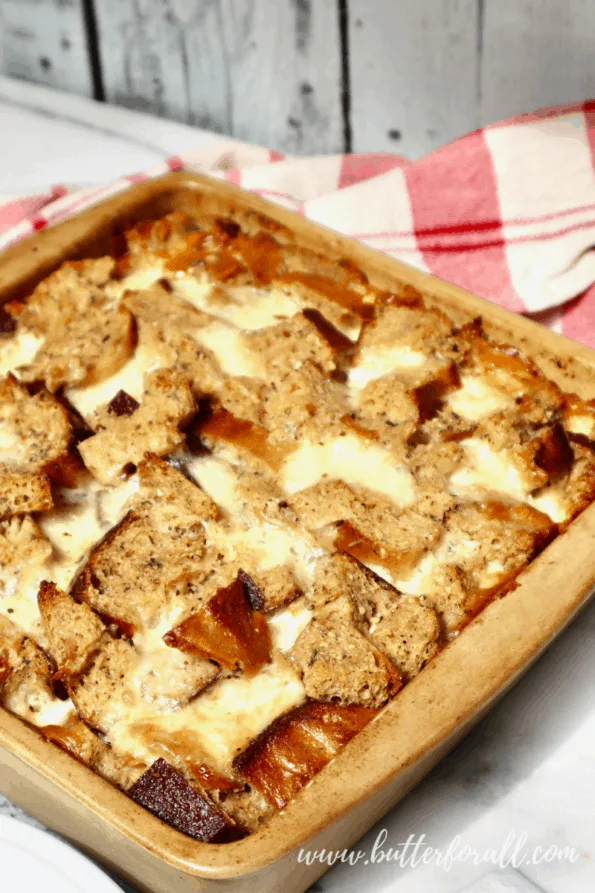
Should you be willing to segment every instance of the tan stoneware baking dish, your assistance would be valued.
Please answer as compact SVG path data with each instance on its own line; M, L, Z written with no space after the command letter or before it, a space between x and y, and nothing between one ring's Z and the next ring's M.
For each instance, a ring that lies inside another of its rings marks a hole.
M161 822L95 773L71 758L12 715L0 709L0 791L24 809L77 844L145 892L187 893L200 890L245 893L303 893L325 869L318 861L309 866L297 859L300 849L348 848L397 803L471 728L520 677L587 602L595 582L595 504L591 506L522 573L517 589L491 604L398 695L296 798L257 832L239 842L215 845L196 842ZM458 321L482 315L487 332L524 350L555 382L587 399L595 398L595 352L451 285L420 272L228 184L201 176L175 173L137 186L9 249L0 260L0 302L24 293L67 259L109 253L113 234L125 226L179 209L196 216L207 210L224 215L249 208L289 228L298 243L334 258L349 258L383 289L406 282L420 289L429 304L442 307Z

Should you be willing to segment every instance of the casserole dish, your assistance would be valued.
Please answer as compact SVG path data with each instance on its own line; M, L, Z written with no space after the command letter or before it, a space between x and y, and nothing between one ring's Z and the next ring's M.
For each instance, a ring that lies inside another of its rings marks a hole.
M526 570L506 598L494 601L445 649L287 806L247 839L223 845L197 843L165 825L7 713L1 713L0 732L3 792L30 812L107 863L144 890L156 889L305 890L322 871L322 865L297 862L298 849L344 848L354 842L438 761L514 682L585 603L595 580L595 560L589 556L595 516L591 505ZM428 305L444 310L461 325L481 314L487 334L518 347L535 360L554 382L585 399L595 398L592 352L445 283L429 277L230 186L202 177L181 174L142 184L8 251L0 269L0 299L20 298L65 260L109 254L114 234L137 222L159 217L173 210L196 216L212 213L224 216L248 209L288 229L297 245L321 252L331 260L345 258L363 271L375 287L386 289L407 284L421 291ZM569 573L567 556L572 555L573 567Z

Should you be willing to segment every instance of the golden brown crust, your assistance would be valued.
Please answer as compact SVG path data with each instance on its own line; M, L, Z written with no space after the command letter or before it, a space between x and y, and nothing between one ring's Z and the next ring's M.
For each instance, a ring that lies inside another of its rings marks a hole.
M175 468L157 457L149 454L139 467L140 488L132 509L92 552L75 586L75 595L101 614L128 625L131 631L145 628L169 604L176 581L191 577L200 567L205 551L204 522L218 515L218 508L207 495Z
M187 379L177 372L159 370L147 374L145 381L145 389L139 409L130 416L117 416L100 410L92 423L98 433L81 443L79 449L86 466L96 479L105 484L113 484L130 464L137 466L148 452L166 456L184 443L184 435L180 429L189 422L197 408Z
M344 705L357 704L368 707L381 707L398 692L402 684L402 678L396 666L358 630L356 611L348 596L341 596L317 612L298 638L290 653L290 658L300 673L307 696L315 700L336 702Z
M92 657L84 673L67 681L68 692L81 719L93 729L107 733L116 719L132 675L138 664L138 657L131 643L125 639L114 639L108 638L103 645Z
M215 662L227 670L234 671L240 669L247 675L254 675L266 663L270 662L272 645L268 626L261 612L253 609L240 576L228 586L222 588L197 611L177 626L165 634L164 642L171 647Z
M114 266L113 259L106 257L100 259L64 263L61 268L39 284L23 305L11 305L11 311L17 314L20 327L45 339L30 364L19 368L18 375L26 382L43 382L52 394L62 386L82 386L103 380L118 370L131 355L135 342L135 329L132 315L123 307L114 305L107 295L106 287L110 281Z
M50 480L59 480L71 462L73 434L70 418L65 407L44 390L30 396L28 390L10 373L6 378L0 378L0 430L5 447L0 450L0 518L50 509L53 504Z
M53 500L50 483L47 475L42 472L2 472L0 476L0 518L5 518L15 515L48 510L53 507Z
M275 807L280 808L286 805L293 796L338 753L340 749L376 715L377 711L371 708L318 703L313 700L279 718L234 761L234 768Z
M107 637L106 627L96 614L85 604L79 604L69 595L59 589L55 584L43 581L38 596L38 604L44 633L48 643L48 649L58 669L57 678L63 678L81 673Z

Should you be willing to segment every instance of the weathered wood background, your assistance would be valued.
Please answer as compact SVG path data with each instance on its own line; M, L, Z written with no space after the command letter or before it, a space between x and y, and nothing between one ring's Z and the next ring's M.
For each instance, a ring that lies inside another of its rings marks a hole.
M0 0L0 72L204 127L289 152L396 151L415 157L481 124L541 106L595 97L595 0Z

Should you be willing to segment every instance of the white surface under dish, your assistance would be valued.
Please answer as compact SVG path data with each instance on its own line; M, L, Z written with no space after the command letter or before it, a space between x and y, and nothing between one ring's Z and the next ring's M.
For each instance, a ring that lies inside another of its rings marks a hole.
M54 836L10 818L0 818L0 864L2 868L1 890L22 893L90 893L122 893L116 884L97 867L79 852Z

